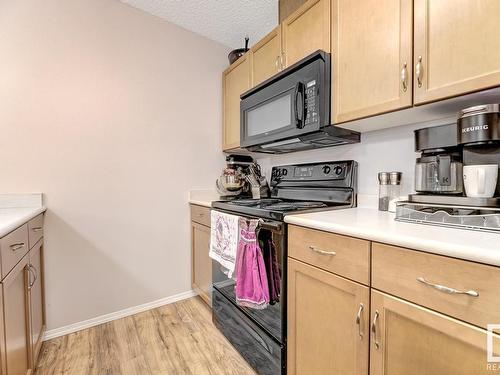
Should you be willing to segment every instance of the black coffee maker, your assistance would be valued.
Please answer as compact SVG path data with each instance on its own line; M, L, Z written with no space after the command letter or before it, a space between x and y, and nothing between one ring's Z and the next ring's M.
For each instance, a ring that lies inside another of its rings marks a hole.
M472 165L493 164L500 165L500 104L489 104L472 107L465 109L460 112L457 124L458 126L458 142L463 148L463 159L464 165ZM500 197L500 179L498 177L495 197Z
M465 109L460 112L456 123L443 126L431 127L415 131L416 151L422 155L417 161L415 172L415 186L417 193L410 195L408 201L397 203L396 220L477 230L500 232L500 177L497 181L493 197L467 196L467 184L462 183L467 166L487 167L491 170L492 166L500 167L500 104L486 104Z

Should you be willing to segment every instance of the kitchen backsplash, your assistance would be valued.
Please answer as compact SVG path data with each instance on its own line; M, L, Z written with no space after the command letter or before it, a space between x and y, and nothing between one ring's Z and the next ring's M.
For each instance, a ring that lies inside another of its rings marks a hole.
M353 159L359 163L358 190L360 194L378 194L378 183L377 174L381 171L403 171L402 194L406 195L414 191L414 172L415 160L418 155L414 150L414 130L424 127L426 126L422 124L413 125L363 133L361 143L307 151L278 155L266 155L254 154L262 168L264 174L269 178L272 166L290 164Z

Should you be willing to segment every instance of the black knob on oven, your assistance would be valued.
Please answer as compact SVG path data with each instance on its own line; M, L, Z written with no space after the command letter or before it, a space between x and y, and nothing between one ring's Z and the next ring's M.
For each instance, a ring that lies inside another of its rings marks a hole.
M327 165L324 165L322 169L324 174L329 174L331 171L331 167Z
M287 175L288 171L287 169L283 169L282 171L282 175L285 176Z
M342 174L343 170L344 169L340 166L336 166L334 169L335 174L338 176Z

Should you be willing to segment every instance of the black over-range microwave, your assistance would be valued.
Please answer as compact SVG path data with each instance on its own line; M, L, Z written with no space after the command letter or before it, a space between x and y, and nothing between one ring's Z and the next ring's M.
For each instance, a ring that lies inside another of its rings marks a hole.
M274 153L283 153L360 142L360 134L356 132L331 125L330 117L331 99L331 72L330 55L323 51L317 51L255 87L241 95L240 108L241 112L240 121L241 130L240 135L241 147L257 152Z

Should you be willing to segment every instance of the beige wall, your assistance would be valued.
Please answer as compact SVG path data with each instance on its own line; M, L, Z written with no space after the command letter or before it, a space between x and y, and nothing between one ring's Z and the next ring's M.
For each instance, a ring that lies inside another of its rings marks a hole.
M220 74L227 64L227 48L154 17L112 0L0 0L0 192L44 192L48 209L46 225L46 282L48 329L55 328L190 290L190 242L187 197L189 189L210 187L223 164L223 157L220 152L221 94Z

